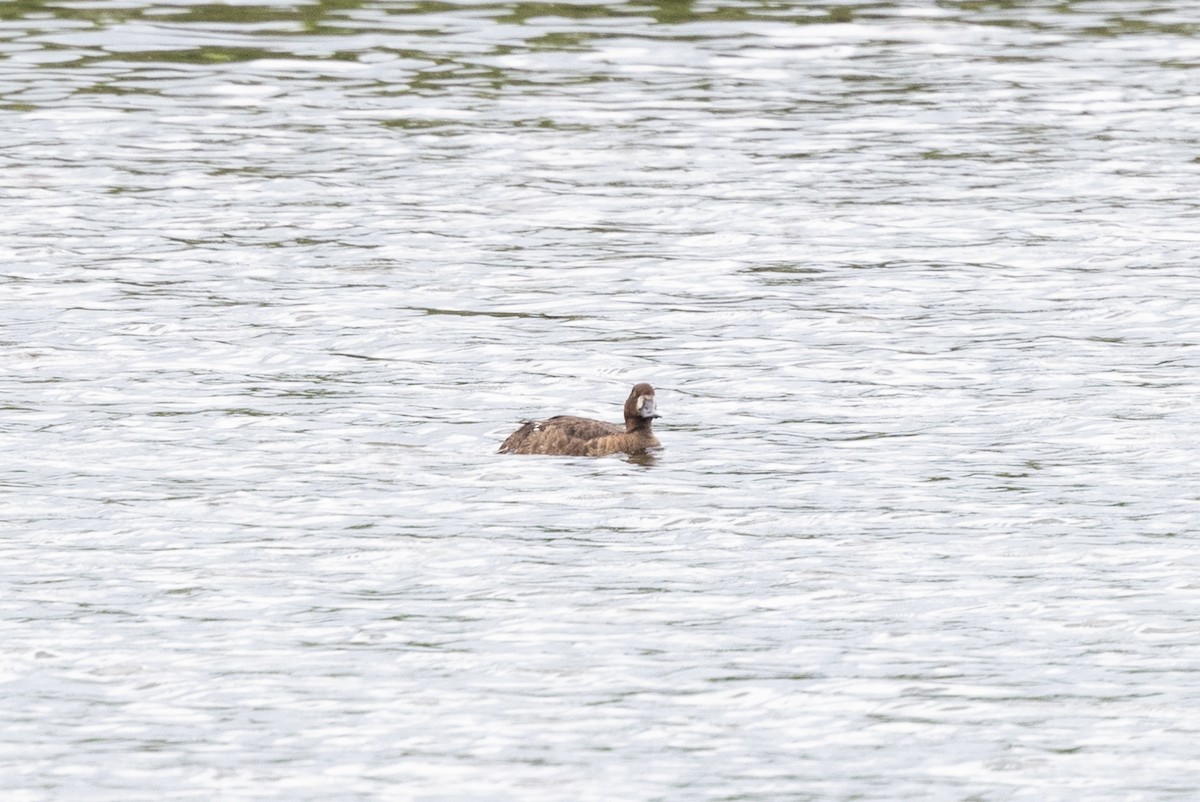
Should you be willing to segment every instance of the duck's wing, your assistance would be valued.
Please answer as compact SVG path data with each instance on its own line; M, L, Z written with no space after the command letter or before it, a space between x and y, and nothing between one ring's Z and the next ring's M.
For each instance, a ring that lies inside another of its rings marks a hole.
M571 416L557 416L543 421L527 421L503 442L500 448L500 453L533 454L544 454L574 456L588 455L588 443L598 438L624 432L621 427L603 422Z
M601 421L571 416L557 416L541 423L542 430L557 432L570 439L585 441L614 434L620 434L626 430L622 427Z

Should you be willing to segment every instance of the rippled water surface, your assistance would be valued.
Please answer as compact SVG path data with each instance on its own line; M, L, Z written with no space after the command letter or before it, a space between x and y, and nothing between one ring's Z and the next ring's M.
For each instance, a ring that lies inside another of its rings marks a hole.
M0 15L0 449L0 790L6 800L970 800L1193 800L1200 783L1200 561L1197 557L1200 327L1200 14L1186 2L516 2L135 3L11 1ZM634 381L658 387L660 455L645 460L499 456L495 448L524 418L563 412L613 419Z

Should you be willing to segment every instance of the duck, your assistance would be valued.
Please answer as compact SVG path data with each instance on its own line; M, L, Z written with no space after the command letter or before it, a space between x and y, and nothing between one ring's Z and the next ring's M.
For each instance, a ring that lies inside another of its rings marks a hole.
M570 456L607 456L621 453L633 455L645 454L648 450L662 447L652 430L652 421L660 416L656 411L654 388L648 382L634 385L624 405L624 426L575 416L561 415L538 421L527 421L504 441L498 453Z

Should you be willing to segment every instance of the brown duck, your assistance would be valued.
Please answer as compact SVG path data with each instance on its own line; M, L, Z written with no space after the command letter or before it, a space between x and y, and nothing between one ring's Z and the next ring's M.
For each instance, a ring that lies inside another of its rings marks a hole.
M624 405L624 427L600 421L571 416L558 416L540 421L528 421L506 439L500 448L500 453L575 456L605 456L619 453L642 454L661 445L652 432L652 420L661 416L655 413L655 397L653 387L645 382L634 386Z

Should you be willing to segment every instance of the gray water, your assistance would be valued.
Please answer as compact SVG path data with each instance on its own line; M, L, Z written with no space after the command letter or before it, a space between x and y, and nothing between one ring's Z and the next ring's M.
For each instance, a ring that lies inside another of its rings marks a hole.
M1188 2L871 2L826 4L700 1L627 3L402 2L230 5L13 2L0 16L0 570L0 790L5 800L956 800L1193 800L1200 785L1200 616L1197 368L1200 364L1200 14ZM500 457L495 448L524 418L567 412L615 420L631 384L657 386L663 452L649 460Z

